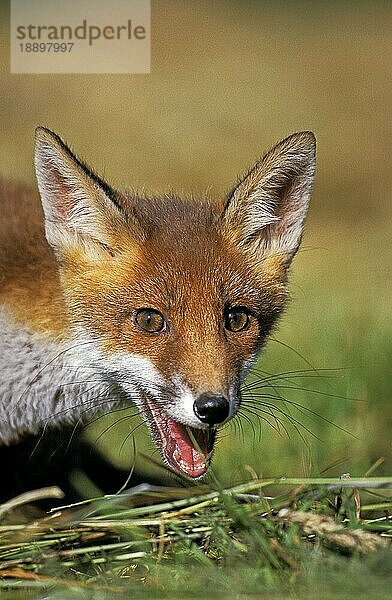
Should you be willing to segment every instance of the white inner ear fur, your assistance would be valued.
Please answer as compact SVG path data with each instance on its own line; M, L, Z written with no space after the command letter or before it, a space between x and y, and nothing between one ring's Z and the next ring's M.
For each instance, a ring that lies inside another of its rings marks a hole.
M38 129L36 139L35 165L38 184L45 216L45 229L48 242L57 252L75 245L82 245L87 252L99 253L99 249L94 247L91 242L97 242L106 246L110 245L108 224L115 220L120 219L120 212L93 178L86 173L77 160L61 141L53 134L47 130Z
M253 252L261 250L266 253L281 253L291 259L299 246L309 202L315 170L315 142L313 134L305 132L293 135L281 142L261 159L235 189L228 204L224 217L224 229L231 239L243 249Z

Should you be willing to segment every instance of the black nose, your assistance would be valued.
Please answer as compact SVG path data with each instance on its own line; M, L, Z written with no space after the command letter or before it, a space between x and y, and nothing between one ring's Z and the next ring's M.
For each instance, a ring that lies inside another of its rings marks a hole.
M215 425L223 422L229 416L230 410L230 406L228 401L225 397L208 393L202 393L195 401L193 407L194 413L203 423L207 423L209 425Z

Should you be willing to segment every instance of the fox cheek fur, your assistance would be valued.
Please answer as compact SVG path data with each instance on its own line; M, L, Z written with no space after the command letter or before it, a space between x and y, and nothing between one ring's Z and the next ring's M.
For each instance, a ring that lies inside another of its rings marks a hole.
M45 218L46 238L56 257L64 306L64 324L60 337L77 348L79 366L101 378L106 391L97 404L96 411L108 411L117 400L120 404L136 403L143 414L165 462L176 471L188 477L197 478L206 472L212 453L217 427L235 415L240 405L240 384L259 352L285 305L288 269L300 243L315 170L315 138L311 132L296 133L276 145L243 177L226 198L219 201L203 200L186 201L174 196L144 198L114 190L76 157L56 134L39 127L36 133L36 172Z

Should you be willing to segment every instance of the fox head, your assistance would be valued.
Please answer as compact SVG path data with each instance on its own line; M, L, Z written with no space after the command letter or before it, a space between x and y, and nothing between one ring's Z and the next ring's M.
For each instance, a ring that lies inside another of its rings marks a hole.
M129 402L134 402L142 413L166 463L176 471L190 478L200 477L206 472L211 457L217 428L237 413L241 400L240 386L285 305L288 269L300 243L315 170L315 138L311 132L296 133L280 142L259 161L226 197L216 200L183 200L175 196L145 197L119 192L111 187L76 157L56 134L39 127L36 133L36 173L45 216L46 237L56 256L70 325L76 339L84 341L82 360L87 364L98 364L102 376L115 381Z

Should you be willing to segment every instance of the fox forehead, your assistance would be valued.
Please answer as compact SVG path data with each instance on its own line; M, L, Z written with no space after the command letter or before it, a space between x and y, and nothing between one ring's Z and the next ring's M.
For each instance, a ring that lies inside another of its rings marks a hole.
M155 199L150 203L143 201L143 211L138 207L139 236L142 230L142 239L138 241L131 226L120 243L122 251L104 262L86 264L83 257L72 255L63 264L64 272L79 273L69 285L82 285L81 292L92 299L96 293L101 301L105 295L116 306L152 307L165 312L191 312L195 317L202 308L221 311L222 306L245 304L256 312L273 305L281 305L284 280L284 272L279 261L259 261L255 264L223 236L214 213L214 205L204 201L186 201L172 198Z
M213 201L207 198L201 199L182 198L175 195L166 195L154 197L142 196L134 196L125 192L116 199L121 207L129 217L134 216L147 235L174 233L183 237L185 231L190 233L195 232L201 232L209 228L213 228L218 221L224 206L224 201L217 200Z

